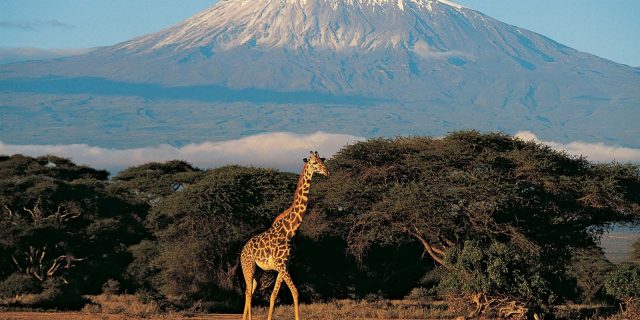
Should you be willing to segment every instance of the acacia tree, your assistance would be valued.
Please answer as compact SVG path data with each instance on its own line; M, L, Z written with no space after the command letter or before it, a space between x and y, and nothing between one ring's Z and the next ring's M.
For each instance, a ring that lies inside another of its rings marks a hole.
M616 164L593 164L581 158L571 157L534 142L526 142L501 134L481 134L473 131L454 133L442 139L422 138L375 139L349 146L340 151L328 164L333 175L314 193L330 220L335 219L348 240L350 253L363 258L374 245L391 245L409 242L421 243L427 255L444 268L465 267L452 263L450 256L454 251L464 250L465 241L472 240L475 246L488 253L495 244L508 244L519 258L527 257L527 264L519 264L525 274L539 274L548 289L541 290L534 296L514 295L512 290L506 287L469 293L482 310L482 299L477 298L486 294L510 296L529 305L552 301L558 297L570 297L576 293L566 289L575 287L566 270L575 249L593 247L602 230L614 222L637 221L640 210L638 195L640 180L637 166ZM468 265L462 273L471 273L472 267Z
M41 283L62 283L72 287L79 293L90 293L99 291L101 285L110 277L119 278L129 260L126 246L140 241L145 234L141 217L147 206L128 199L134 198L126 191L108 182L105 172L75 165L67 160L54 157L31 158L22 156L4 157L0 164L0 227L3 231L0 235L0 280L14 273L21 273L29 276Z

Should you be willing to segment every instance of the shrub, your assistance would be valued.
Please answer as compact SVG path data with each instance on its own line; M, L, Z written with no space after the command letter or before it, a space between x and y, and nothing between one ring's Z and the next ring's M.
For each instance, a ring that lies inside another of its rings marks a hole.
M0 297L12 297L18 295L36 293L40 292L42 288L41 284L37 280L30 276L22 273L13 273L6 279L0 283Z
M111 295L118 294L120 291L120 282L116 280L112 279L108 279L102 286L102 291L104 294Z
M52 309L79 310L84 306L87 301L82 295L76 286L65 283L64 280L57 278L48 278L43 285L43 292L34 299L32 307Z
M555 297L551 292L538 259L535 254L520 251L512 245L496 242L486 245L473 241L465 241L463 245L455 247L448 251L445 262L449 272L444 273L439 286L442 293L464 294L470 297L477 307L476 312L484 312L493 303L489 301L496 301L497 309L511 305L510 311L517 309L525 311L529 308L535 308L552 303ZM491 310L495 312L500 310Z
M640 265L628 263L618 265L610 272L605 276L605 288L607 293L626 303L640 298Z

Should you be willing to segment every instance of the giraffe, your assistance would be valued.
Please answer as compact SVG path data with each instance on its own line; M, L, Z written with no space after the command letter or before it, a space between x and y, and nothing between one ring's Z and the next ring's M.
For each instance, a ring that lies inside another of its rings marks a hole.
M287 270L287 265L290 255L291 246L290 242L301 223L307 207L308 194L313 174L318 173L328 177L329 172L324 163L325 159L320 157L317 151L312 151L309 159L303 159L304 165L299 178L292 205L276 218L270 228L264 232L253 237L246 243L241 252L241 265L246 284L245 299L245 306L243 314L243 320L251 320L251 301L252 295L256 288L256 283L254 276L256 265L264 270L273 270L278 272L273 291L270 298L270 306L267 320L271 320L275 302L278 292L283 281L287 284L293 296L295 319L299 320L298 292Z

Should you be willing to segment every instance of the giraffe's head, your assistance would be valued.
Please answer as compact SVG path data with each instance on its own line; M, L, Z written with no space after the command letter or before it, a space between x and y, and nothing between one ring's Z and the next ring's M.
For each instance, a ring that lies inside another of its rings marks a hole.
M314 173L318 173L323 175L325 176L329 176L329 172L327 168L324 163L325 159L320 157L317 151L312 151L309 153L311 153L309 158L304 158L303 161L307 164L308 168L314 172Z

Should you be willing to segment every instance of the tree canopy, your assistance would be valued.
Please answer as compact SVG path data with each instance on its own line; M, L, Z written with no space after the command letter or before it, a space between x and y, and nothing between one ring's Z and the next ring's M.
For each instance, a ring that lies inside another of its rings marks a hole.
M605 299L607 295L626 299L630 296L614 290L616 282L635 271L632 267L622 270L608 262L598 244L600 234L616 223L632 225L640 223L640 171L637 165L614 163L594 163L556 151L544 145L520 140L501 133L455 132L443 138L405 137L372 139L347 146L326 162L332 176L314 178L310 194L309 210L295 239L291 271L303 297L318 299L388 297L400 298L416 287L438 296L463 295L477 304L475 312L503 316L549 310L546 306L569 300L578 302ZM241 304L242 291L237 264L241 246L252 236L266 229L291 202L298 175L263 169L230 166L203 171L183 161L147 164L124 170L108 181L108 172L75 165L70 160L49 156L36 158L17 156L0 156L0 296L30 292L60 296L63 292L96 293L105 282L110 289L116 282L129 292L143 291L182 307L201 301L209 309L232 311Z
M142 218L147 206L133 200L129 193L106 180L104 172L76 166L67 160L53 157L31 158L22 156L4 157L0 165L4 168L0 177L0 232L0 279L16 273L24 274L33 278L43 285L58 281L72 286L80 292L99 292L100 287L108 278L121 278L130 259L127 246L138 242L146 236ZM13 280L22 278L13 275ZM54 161L56 165L46 165Z
M569 297L576 294L566 289L576 287L566 270L576 249L595 247L601 232L613 223L637 221L640 216L640 178L637 166L618 164L596 164L555 151L544 145L524 141L502 134L481 134L473 131L454 133L442 139L415 137L370 140L345 147L328 164L332 174L316 192L318 204L340 228L348 242L349 252L362 259L376 245L395 245L410 242L420 243L431 258L444 267L454 267L456 263L446 262L452 250L464 250L467 240L486 253L505 244L520 257L527 257L524 274L539 273L549 288L540 291L537 300L548 300L553 297ZM513 292L511 288L498 293L505 294Z

